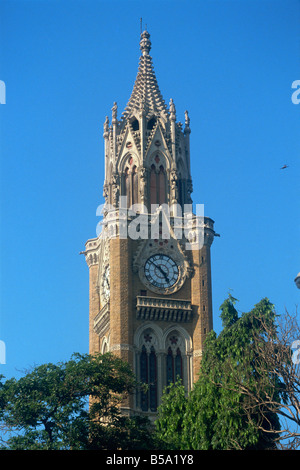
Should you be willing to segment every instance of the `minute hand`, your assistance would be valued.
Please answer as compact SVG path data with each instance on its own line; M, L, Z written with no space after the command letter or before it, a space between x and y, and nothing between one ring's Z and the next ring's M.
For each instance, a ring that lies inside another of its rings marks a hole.
M153 261L152 263L153 265L158 268L165 278L165 279L169 284L169 280L166 274L161 267L162 266L156 265Z
M167 282L169 282L169 279L165 272L159 264L155 264L154 266L156 266L160 271L164 277Z

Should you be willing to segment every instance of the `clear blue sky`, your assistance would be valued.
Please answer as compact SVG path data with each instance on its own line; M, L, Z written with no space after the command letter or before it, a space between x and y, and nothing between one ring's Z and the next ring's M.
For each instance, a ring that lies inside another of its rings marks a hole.
M140 16L151 34L153 63L160 88L166 103L172 97L176 106L178 120L184 121L184 110L188 109L191 120L191 160L194 183L193 201L205 204L205 215L215 220L215 230L222 235L214 241L212 248L212 266L214 325L216 332L220 330L219 307L230 290L239 300L239 311L249 311L262 297L269 297L280 314L286 308L293 312L300 299L300 291L294 286L294 278L300 270L299 247L300 105L291 103L292 81L300 79L300 4L297 0L189 1L164 0L156 1L32 1L2 0L0 4L1 66L0 79L6 83L6 105L0 105L1 131L1 292L0 339L6 343L6 365L0 365L0 372L8 377L18 375L20 370L36 364L68 360L72 352L88 352L88 270L84 257L79 255L86 241L96 235L96 207L102 202L103 166L103 121L116 100L121 113L129 99L137 72L139 56ZM279 170L286 163L287 169Z

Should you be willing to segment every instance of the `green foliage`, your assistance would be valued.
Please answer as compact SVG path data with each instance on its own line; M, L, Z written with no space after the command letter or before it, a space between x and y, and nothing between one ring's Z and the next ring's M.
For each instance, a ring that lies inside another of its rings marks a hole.
M181 380L179 379L175 384L171 384L165 388L162 398L161 406L158 409L158 418L155 423L156 427L156 430L160 440L169 448L179 449L182 448L182 443L183 419L186 409L186 392Z
M161 418L159 422L158 433L160 438L168 438L170 448L204 450L214 449L218 450L233 449L263 449L272 447L274 436L260 431L259 425L262 415L258 412L250 414L247 410L247 400L236 386L237 379L251 390L255 382L258 362L252 347L253 337L258 333L263 338L265 325L274 325L275 317L274 308L267 298L256 304L253 310L238 317L238 313L235 307L236 300L230 295L220 307L223 329L218 337L213 330L207 337L203 354L199 378L189 395L188 399L183 400L183 392L179 389L175 395L174 405L171 404L172 396L164 397L160 413ZM279 422L277 414L273 413L266 417L275 429L279 429ZM177 413L181 416L172 415L168 417L168 413ZM168 426L172 429L173 433L168 431Z
M238 319L238 313L235 308L234 305L236 304L237 300L229 293L227 298L223 303L220 308L221 312L220 316L222 321L222 325L224 329L225 328L229 327L235 323Z
M19 449L27 450L32 449L125 449L144 448L153 444L147 419L131 418L122 415L119 406L122 399L134 390L136 383L134 375L128 364L120 359L108 353L103 355L83 355L75 354L70 361L57 364L47 364L39 366L18 380L14 378L0 384L0 419L2 425L14 432L6 443L5 448L14 450Z

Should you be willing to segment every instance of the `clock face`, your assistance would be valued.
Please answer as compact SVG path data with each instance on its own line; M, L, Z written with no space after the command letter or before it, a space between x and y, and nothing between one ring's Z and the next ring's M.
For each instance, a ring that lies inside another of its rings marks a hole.
M107 301L110 295L110 266L108 265L104 271L103 275L102 286L102 290L103 296Z
M162 254L155 254L148 258L145 264L144 269L145 275L147 280L154 286L158 288L169 288L173 286L177 281L179 276L179 270L178 266L173 259L166 255Z

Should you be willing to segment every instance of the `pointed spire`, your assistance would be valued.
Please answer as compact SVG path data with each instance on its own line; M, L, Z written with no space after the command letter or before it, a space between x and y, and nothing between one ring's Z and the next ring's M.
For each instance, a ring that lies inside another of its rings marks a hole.
M140 109L141 103L143 103L144 109L148 117L154 114L167 116L168 112L166 104L159 89L152 62L152 58L149 54L151 47L150 34L146 30L141 33L140 46L142 53L140 57L137 76L134 85L133 90L122 117L124 119L130 116L135 109Z

